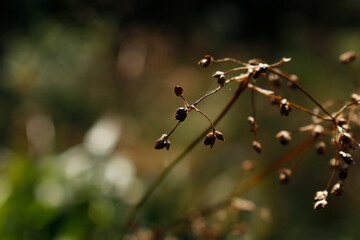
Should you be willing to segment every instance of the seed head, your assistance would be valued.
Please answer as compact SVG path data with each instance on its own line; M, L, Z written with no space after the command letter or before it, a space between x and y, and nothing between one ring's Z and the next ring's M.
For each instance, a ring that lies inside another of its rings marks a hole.
M188 109L183 107L179 107L181 108L178 108L175 115L175 119L181 121L179 122L183 122L186 119L187 115Z
M288 115L291 110L292 110L288 101L287 102L287 98L286 100L285 98L281 100L280 105L280 111L281 115L289 116Z
M153 148L160 150L158 149L163 149L165 147L168 151L170 146L170 141L166 138L168 137L167 134L163 134L156 142L155 147Z
M207 67L212 64L214 60L212 56L208 55L205 55L207 56L203 56L205 57L199 61L198 64L203 67Z
M355 163L352 156L350 155L352 154L346 153L343 151L339 151L339 154L344 161L346 163L350 165L356 164Z
M211 149L212 148L215 142L216 138L214 132L210 132L212 133L208 133L205 138L204 143L206 145L210 145Z
M283 130L279 132L278 132L275 137L281 141L279 142L283 145L287 145L291 140L291 137L290 132Z
M223 134L219 131L215 131L214 133L217 139L222 140L220 141L224 141L225 140Z
M318 155L322 155L321 156L325 154L326 146L325 142L321 141L317 143L316 146L316 151Z
M339 61L344 64L347 64L355 60L356 58L357 57L355 52L353 51L349 51L344 53L339 56Z
M174 89L175 95L178 96L182 96L183 94L183 88L180 86L175 86Z
M256 152L260 154L262 150L260 142L259 142L255 140L254 140L252 144L253 148Z
M218 80L218 84L221 86L223 86L225 83L226 79L224 74L223 74L219 76Z
M279 181L283 184L285 184L289 182L291 174L292 174L292 171L290 169L286 168L279 170Z

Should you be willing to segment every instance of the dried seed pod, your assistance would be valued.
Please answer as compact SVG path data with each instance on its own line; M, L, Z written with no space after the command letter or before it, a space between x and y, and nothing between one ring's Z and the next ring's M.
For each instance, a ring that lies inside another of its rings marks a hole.
M175 115L175 119L181 121L179 122L183 122L186 119L187 115L188 109L183 107L179 107L181 108L178 108Z
M343 150L346 149L350 149L348 148L355 149L354 142L355 142L352 137L348 132L343 132L341 134L340 133L339 142Z
M255 121L255 119L251 116L249 116L248 119L248 121L251 126L251 132L256 132L258 130L258 126Z
M328 195L328 191L326 190L322 191L319 191L314 194L314 209L318 209L323 208L327 205L327 203L326 199Z
M339 178L343 180L347 178L348 174L348 164L343 164L339 170Z
M175 86L174 89L175 95L178 96L182 96L183 94L183 88L180 86Z
M222 140L220 141L224 141L225 140L223 134L219 131L215 131L214 133L217 139Z
M285 184L289 182L292 172L290 169L286 168L279 170L279 181L283 184Z
M281 79L278 75L273 73L269 73L268 78L269 81L274 87L279 88L280 88L282 84L282 80Z
M206 145L210 145L211 149L212 148L215 142L216 138L214 132L210 132L212 133L208 133L205 138L204 143Z
M312 136L316 139L322 135L323 135L324 131L324 127L320 125L315 125L312 130L311 132Z
M352 156L350 155L352 154L346 153L343 151L339 151L339 154L344 161L346 163L350 165L356 164L355 163Z
M317 143L316 146L316 151L318 155L322 155L321 156L325 154L326 146L325 142L321 141Z
M291 90L296 90L297 89L297 86L294 83L298 83L299 82L298 76L294 74L293 74L289 76L289 78L292 82L289 82L287 83L288 84L288 86ZM292 82L294 82L293 84Z
M283 145L287 145L291 140L291 137L290 132L283 130L279 132L278 132L275 137L281 141L279 142Z
M217 71L211 76L215 78L219 78L224 75L225 75L224 72L220 71Z
M259 142L255 140L254 140L252 144L253 148L256 152L260 154L262 150L260 142Z
M153 148L158 149L163 149L165 147L168 151L170 146L170 141L166 138L168 137L167 134L163 134L156 142L155 147Z
M198 64L203 67L207 67L212 64L214 60L212 56L208 55L205 55L207 56L203 56L205 57L199 61Z
M355 60L356 58L356 53L353 51L349 51L344 53L339 56L339 61L344 64L347 64Z
M265 73L267 70L269 66L268 64L264 63L259 63L259 67L262 73Z
M225 83L226 79L224 74L223 74L219 76L218 80L218 84L221 86L223 86Z
M280 111L281 115L289 116L288 115L291 110L292 110L288 101L287 102L287 98L286 100L285 98L281 100L280 105Z
M331 191L331 194L334 194L336 196L341 196L343 193L344 189L344 185L342 181L340 181L336 183L333 187Z

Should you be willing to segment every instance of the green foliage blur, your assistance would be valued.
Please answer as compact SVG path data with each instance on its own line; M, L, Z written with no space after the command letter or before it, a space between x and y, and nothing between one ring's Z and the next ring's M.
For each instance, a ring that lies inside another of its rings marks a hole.
M151 182L164 166L181 152L209 124L202 117L192 113L172 136L170 152L153 150L155 140L175 126L174 112L182 103L173 93L173 86L182 85L187 100L191 103L218 85L210 75L217 70L225 70L232 65L220 64L204 69L195 64L207 53L217 58L233 57L243 61L253 58L261 58L271 63L290 56L293 60L280 68L299 77L300 83L322 103L332 99L347 100L354 91L354 71L360 82L359 61L355 62L352 69L339 63L338 55L351 49L360 54L360 2L353 0L335 2L323 1L179 1L169 2L138 0L53 0L5 1L0 12L0 240L36 239L43 240L117 239L130 208L137 203ZM245 93L218 126L226 138L226 142L217 142L212 150L200 145L179 164L151 198L139 215L138 226L140 230L137 236L128 235L126 239L150 239L148 233L160 226L165 226L191 209L196 209L225 199L239 180L239 170L246 159L256 162L254 173L279 157L307 137L299 135L290 146L282 147L273 136L282 129L293 129L311 122L308 116L295 111L287 118L281 117L278 111L262 96L256 97L257 121L264 153L257 155L251 148L252 137L246 118L252 114L250 93ZM360 217L358 166L352 169L344 197L330 199L328 208L315 212L312 208L312 194L325 186L330 174L327 164L333 154L330 148L324 157L318 157L312 147L298 167L289 185L279 186L276 172L242 197L254 202L258 210L252 213L241 213L239 223L246 230L237 236L223 229L223 239L360 239L360 233L356 220ZM232 85L198 105L213 120L237 87ZM281 93L297 103L311 109L315 106L299 92L293 92L285 88ZM189 228L171 231L168 239L198 239Z

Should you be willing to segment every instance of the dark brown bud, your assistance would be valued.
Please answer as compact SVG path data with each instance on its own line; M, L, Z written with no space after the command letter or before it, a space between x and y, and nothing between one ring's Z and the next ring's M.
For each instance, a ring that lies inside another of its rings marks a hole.
M322 135L323 135L324 131L324 127L320 125L315 125L311 132L312 136L316 139Z
M349 133L345 132L340 133L339 142L342 148L345 149L352 148L350 149L355 149L354 142L352 137Z
M268 77L269 81L274 87L279 88L281 87L282 83L282 81L278 75L273 73L269 73Z
M166 138L169 137L165 134L163 134L156 142L156 144L154 148L160 150L158 149L163 149L165 147L168 151L170 146L170 141Z
M342 181L340 181L336 183L333 187L331 191L331 194L334 194L336 196L341 196L343 193L344 189L344 185Z
M257 68L253 69L253 78L256 79L261 75L262 71L260 67L255 67Z
M341 126L348 123L347 119L343 117L339 117L337 120L338 125Z
M253 148L256 152L260 154L262 150L260 142L259 142L255 140L254 140L252 144Z
M298 76L293 74L289 76L289 77L292 82L289 82L287 83L289 88L292 90L296 90L297 88L297 86L293 83L296 83L296 85L299 81Z
M226 79L224 74L223 74L219 76L218 80L218 84L222 86L225 84Z
M287 98L286 100L285 98L281 100L280 105L280 111L281 115L289 116L288 115L291 110L292 110L288 101L287 102Z
M220 141L224 141L225 140L223 134L219 131L215 131L214 133L217 139L222 140Z
M264 63L259 63L259 67L262 73L265 73L267 70L269 66L268 64Z
M352 156L351 155L351 154L343 152L344 151L339 151L339 154L344 161L346 163L350 165L356 164L355 163Z
M321 156L325 154L326 146L325 142L321 141L317 143L316 146L316 151L318 155L322 155Z
M348 164L343 164L339 170L339 178L343 180L347 178L348 174Z
M212 133L207 134L205 138L204 143L206 145L210 145L211 149L212 148L215 142L216 138L214 132L210 132Z
M344 64L345 64L349 63L355 60L356 58L357 57L355 52L353 51L349 51L344 53L339 56L339 61Z
M182 96L183 94L183 88L180 86L175 86L174 91L177 97L178 96Z
M278 132L275 137L281 141L279 142L283 145L287 145L291 140L291 137L290 132L283 130L279 132Z
M205 57L199 61L198 64L203 67L207 67L212 64L214 60L212 56L208 55L205 55L207 56L203 56Z
M179 122L183 122L186 119L187 115L188 109L183 107L179 107L181 108L178 108L175 115L175 119L181 121Z
M283 184L285 184L289 182L292 172L290 169L286 168L279 170L279 181Z

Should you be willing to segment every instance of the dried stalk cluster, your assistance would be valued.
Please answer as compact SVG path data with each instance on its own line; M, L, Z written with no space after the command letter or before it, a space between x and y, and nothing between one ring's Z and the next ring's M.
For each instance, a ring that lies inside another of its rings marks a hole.
M253 114L247 118L253 135L252 147L257 153L261 153L262 150L260 141L257 135L258 131L258 126L256 122L255 99L255 93L263 95L267 97L271 100L271 104L278 106L279 110L281 116L289 116L292 110L296 109L312 116L312 122L305 126L300 127L297 131L302 132L309 132L315 146L316 152L320 155L324 155L326 150L326 145L324 139L327 137L331 140L334 151L334 158L330 160L330 165L333 170L328 183L324 190L316 192L314 196L314 209L324 208L327 204L328 190L333 195L338 196L342 195L344 188L344 182L347 177L349 166L354 164L353 152L359 150L359 144L354 140L351 128L352 124L360 125L359 108L360 95L355 94L351 94L351 101L340 108L337 112L331 113L325 109L334 105L336 101L330 101L322 105L308 92L299 85L299 80L297 76L288 74L276 68L278 66L283 63L289 62L291 58L284 58L280 61L273 64L269 64L260 59L254 59L244 62L232 58L216 59L209 55L207 55L197 63L203 67L208 67L215 63L224 62L234 62L241 66L224 71L215 71L212 77L216 79L219 86L203 96L190 105L184 96L184 92L182 86L175 86L174 91L175 95L183 100L184 106L177 109L175 114L175 118L178 122L168 134L164 134L156 141L155 149L161 149L165 148L169 151L170 145L169 138L181 122L185 121L189 113L194 110L204 116L210 124L211 131L204 137L204 144L213 147L217 139L224 142L224 136L220 131L216 130L215 125L207 115L196 107L202 101L209 96L214 94L230 83L235 82L242 84L242 86L251 91L251 99ZM289 88L299 90L317 105L312 111L296 104L279 95L279 88L282 87L282 80L286 80ZM286 168L279 170L279 179L281 183L288 183L298 161L296 161L290 168ZM281 130L275 136L283 146L290 143L292 139L292 131ZM355 60L357 55L353 52L348 52L343 54L339 58L340 62L347 64ZM261 88L257 86L257 81L262 81L266 82L270 89ZM337 171L338 179L330 190L330 187L335 177Z

